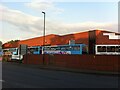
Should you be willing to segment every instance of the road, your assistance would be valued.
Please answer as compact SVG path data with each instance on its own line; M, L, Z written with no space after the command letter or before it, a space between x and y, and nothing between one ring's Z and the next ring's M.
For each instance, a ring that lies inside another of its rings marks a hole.
M21 64L14 64L9 62L9 63L4 62L3 64L2 62L2 88L118 88L118 77L114 76L99 75L89 74L75 73L71 72L59 71L51 70L41 69L37 67L34 67Z

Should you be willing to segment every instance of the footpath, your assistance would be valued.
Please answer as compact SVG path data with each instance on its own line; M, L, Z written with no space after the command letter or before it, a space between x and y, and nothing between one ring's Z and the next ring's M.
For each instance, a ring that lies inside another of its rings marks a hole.
M86 70L75 69L69 68L61 67L50 65L39 65L25 64L17 62L4 62L2 63L7 63L15 65L19 65L23 67L29 68L33 68L40 69L49 70L62 71L76 73L90 74L99 75L115 76L120 76L120 72L114 72L102 71L88 70Z
M0 61L2 61L2 57L0 55Z

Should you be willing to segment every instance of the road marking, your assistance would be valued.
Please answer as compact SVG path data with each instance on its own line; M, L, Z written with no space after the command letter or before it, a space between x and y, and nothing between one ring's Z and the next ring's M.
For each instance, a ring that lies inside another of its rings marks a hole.
M0 80L0 82L6 82L4 80Z

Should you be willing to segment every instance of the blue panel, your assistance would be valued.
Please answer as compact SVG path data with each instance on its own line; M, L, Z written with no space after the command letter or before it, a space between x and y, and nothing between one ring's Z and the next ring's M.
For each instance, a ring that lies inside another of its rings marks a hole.
M83 54L79 51L71 51L71 54Z
M38 52L33 52L33 54L39 54L39 50Z
M13 52L12 51L13 55L17 54L17 52Z

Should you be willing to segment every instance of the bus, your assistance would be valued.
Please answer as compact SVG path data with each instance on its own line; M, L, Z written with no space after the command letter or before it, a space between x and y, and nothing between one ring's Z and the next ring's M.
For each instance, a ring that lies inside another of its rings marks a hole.
M1 50L3 51L3 60L10 61L11 60L12 54L9 50L10 49L5 49Z
M23 59L23 55L20 55L19 50L18 48L9 48L9 50L12 54L11 60L22 60Z
M12 55L12 54L9 49L3 49L3 55Z
M43 49L42 54L87 54L88 52L88 50L87 45L83 44L73 44L71 45L62 45L48 46L44 46Z
M20 55L19 53L19 49L17 48L9 48L7 49L3 49L3 56L5 57L9 57L9 60L22 60L23 59L23 55Z
M95 49L96 47L95 51L96 49L96 54L99 55L119 55L120 53L120 45L96 45Z
M31 46L33 47L28 47L28 52L27 50L28 54L42 54L42 47L40 46Z

